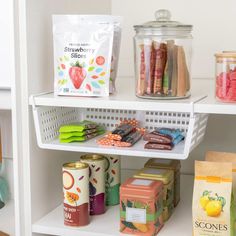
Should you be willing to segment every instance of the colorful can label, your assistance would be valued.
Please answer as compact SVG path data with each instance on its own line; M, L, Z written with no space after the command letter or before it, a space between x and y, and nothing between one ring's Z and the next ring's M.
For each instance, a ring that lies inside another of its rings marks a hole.
M70 226L83 226L89 224L89 167L86 163L78 162L72 163L67 163L63 165L63 173L62 171L63 179L64 205L64 224Z
M115 155L108 155L110 156L106 156L107 162L105 177L106 197L106 204L107 206L118 205L119 203L120 193L119 188L120 190L120 157Z
M81 156L81 162L86 163L89 165L89 188L90 208L90 215L97 215L105 213L105 169L107 162L105 157L101 155L92 154L88 154L88 155Z

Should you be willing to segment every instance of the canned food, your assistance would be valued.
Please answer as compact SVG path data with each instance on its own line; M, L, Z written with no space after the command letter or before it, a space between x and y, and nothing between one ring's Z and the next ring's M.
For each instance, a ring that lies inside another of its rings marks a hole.
M106 156L107 162L105 177L106 197L106 205L109 206L115 205L119 204L119 199L120 179L120 157L115 155L109 155L111 156Z
M83 226L89 224L89 167L86 163L78 162L71 163L67 163L63 165L63 181L64 203L64 224L70 226Z
M90 209L90 215L96 215L103 214L105 211L105 169L107 162L105 157L101 155L93 154L87 154L89 155L85 155L81 156L81 162L86 163L89 165L89 189Z

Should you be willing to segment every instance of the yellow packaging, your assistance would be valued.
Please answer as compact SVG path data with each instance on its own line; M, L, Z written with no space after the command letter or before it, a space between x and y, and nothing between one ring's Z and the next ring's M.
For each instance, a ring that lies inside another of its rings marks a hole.
M145 179L158 180L162 181L164 186L163 189L163 207L164 205L163 212L163 217L164 221L167 221L171 215L173 211L174 206L173 202L174 196L174 171L169 170L165 169L144 168L143 168L134 175L135 178L141 178Z
M154 158L150 159L146 162L145 167L149 168L164 169L173 170L174 172L174 206L176 207L178 204L180 200L180 172L181 164L179 160L166 160Z
M195 175L194 188L192 208L193 220L193 236L234 236L234 210L235 210L232 191L232 163L227 163L195 161Z

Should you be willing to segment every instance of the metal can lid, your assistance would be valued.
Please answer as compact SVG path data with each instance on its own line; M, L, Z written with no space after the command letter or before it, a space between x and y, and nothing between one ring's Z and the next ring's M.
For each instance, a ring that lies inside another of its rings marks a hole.
M85 163L78 161L76 162L72 162L63 164L63 168L67 169L76 170L81 169L85 169L89 167L89 165Z
M106 157L102 156L104 155L94 154L87 154L82 156L79 158L83 161L86 161L84 160L89 161L97 161L106 160Z

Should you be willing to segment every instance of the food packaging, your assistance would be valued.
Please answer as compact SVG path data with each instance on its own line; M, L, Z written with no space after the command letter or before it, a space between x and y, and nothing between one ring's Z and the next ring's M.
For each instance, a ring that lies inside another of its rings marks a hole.
M135 66L136 88L136 95L141 98L160 99L173 99L184 98L190 96L191 78L191 67L192 37L191 33L192 29L192 25L188 25L175 21L170 21L171 13L167 10L159 10L155 13L156 21L152 21L139 25L135 25L134 27L136 34L134 38L135 54Z
M145 168L165 169L174 171L174 206L176 207L178 204L180 200L180 172L181 164L179 160L166 160L155 158L153 158L151 159L145 163Z
M163 169L143 168L134 175L135 178L149 179L154 180L162 181L163 185L163 220L166 221L169 219L172 214L174 206L174 171L172 170Z
M233 52L225 51L224 52L215 54L216 62L216 73L215 92L215 96L218 101L225 102L236 102L236 51Z
M160 230L163 226L163 218L162 214L163 208L163 183L160 181L136 178L130 178L121 185L120 192L120 232L128 234L138 235L145 236L156 235Z

